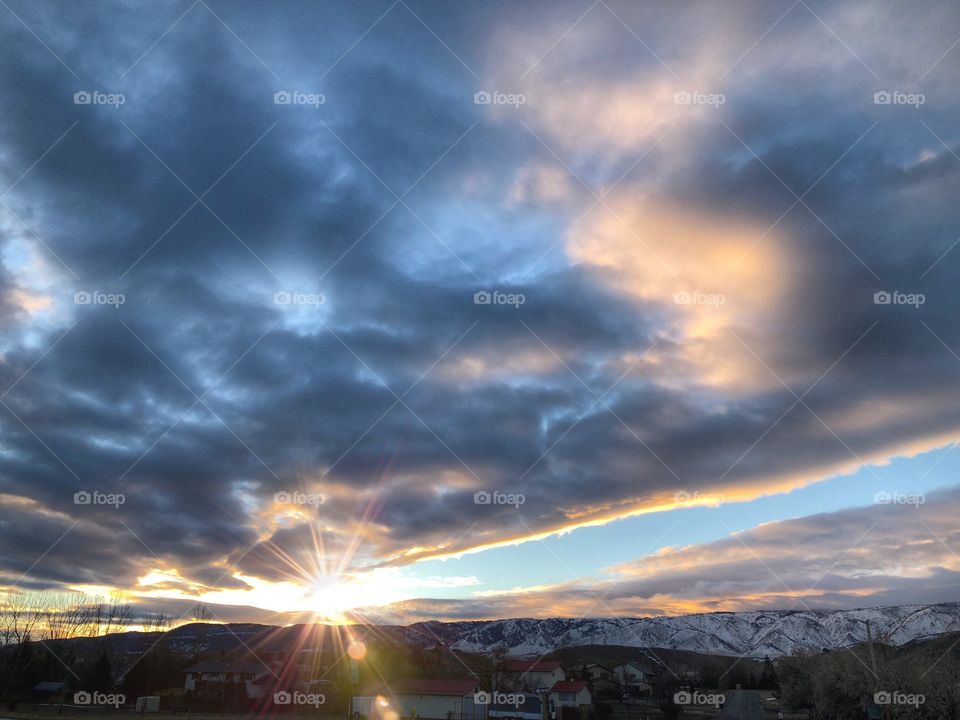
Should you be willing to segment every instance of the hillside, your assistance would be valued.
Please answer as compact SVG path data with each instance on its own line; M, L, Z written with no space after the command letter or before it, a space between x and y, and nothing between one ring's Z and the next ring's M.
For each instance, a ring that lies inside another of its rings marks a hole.
M847 648L866 641L868 620L878 642L899 647L960 630L960 602L926 606L904 606L835 611L712 613L672 617L630 618L535 619L531 618L478 621L416 623L408 626L352 626L353 635L371 640L427 648L439 646L463 653L488 654L500 647L514 657L537 657L568 648L591 646L610 646L612 660L630 648L694 652L702 655L776 657ZM344 630L335 626L315 625L274 626L250 624L206 625L195 622L169 631L166 640L173 648L201 650L205 652L230 652L246 645L264 652L310 649L330 653L341 652L347 642ZM115 652L134 656L150 648L160 637L160 633L129 632L111 636L108 640ZM82 639L67 642L86 642Z

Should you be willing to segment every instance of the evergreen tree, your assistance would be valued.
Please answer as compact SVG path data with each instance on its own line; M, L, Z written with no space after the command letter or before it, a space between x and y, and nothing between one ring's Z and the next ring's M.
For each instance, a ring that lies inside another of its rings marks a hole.
M110 662L106 652L103 652L93 666L86 674L83 680L83 684L87 690L105 692L110 691L113 687L112 671Z

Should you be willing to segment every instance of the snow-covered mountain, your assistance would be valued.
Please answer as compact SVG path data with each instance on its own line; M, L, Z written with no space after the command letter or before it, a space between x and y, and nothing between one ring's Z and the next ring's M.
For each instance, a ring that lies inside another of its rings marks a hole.
M466 652L489 653L502 644L511 657L539 657L553 650L590 645L659 648L729 656L770 657L838 649L866 641L868 620L875 640L895 646L960 630L960 602L925 606L915 605L834 611L708 613L673 617L627 618L542 619L524 618L488 621L424 622L407 625L353 625L349 630L321 625L187 624L166 632L127 632L110 636L113 651L132 660L164 639L174 651L219 653L246 652L254 646L262 653L321 648L332 643L339 654L347 636L430 648L440 646ZM91 638L77 638L59 641L65 643L88 643Z
M664 648L734 656L771 657L846 647L866 640L868 620L875 640L895 645L948 632L960 631L960 602L925 606L916 605L836 611L768 611L700 614L672 617L634 618L538 619L527 618L489 621L417 623L406 629L439 640L452 649L471 652L489 652L502 643L512 656L539 656L549 651L572 646L605 645Z

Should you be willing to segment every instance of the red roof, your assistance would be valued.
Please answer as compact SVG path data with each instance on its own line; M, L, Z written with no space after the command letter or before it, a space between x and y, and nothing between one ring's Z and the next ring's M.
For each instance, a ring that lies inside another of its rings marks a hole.
M535 661L511 659L507 659L504 663L504 669L509 672L519 672L523 673L532 672L541 672L550 673L557 669L562 668L562 664L557 661L547 661L541 660Z
M587 681L579 680L565 680L556 682L551 689L551 692L579 692L588 686Z
M479 686L479 681L467 679L459 680L431 679L404 679L391 684L390 689L394 695L438 695L462 697L473 693Z

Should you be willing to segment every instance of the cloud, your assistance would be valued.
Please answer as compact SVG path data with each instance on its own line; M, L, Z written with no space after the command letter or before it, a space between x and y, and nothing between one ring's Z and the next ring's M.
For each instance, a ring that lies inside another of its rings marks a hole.
M824 11L822 19L861 56L862 63L801 6L761 37L779 15L761 2L719 10L596 7L575 29L572 6L449 10L396 6L365 36L383 9L195 7L166 35L177 14L72 8L53 18L16 2L13 7L37 38L7 12L0 90L10 100L0 134L10 190L0 207L3 430L0 452L0 529L15 547L0 568L9 585L25 572L35 586L110 585L131 589L149 570L177 568L182 586L203 594L324 573L320 562L355 575L671 507L678 488L746 500L949 443L960 435L956 390L956 237L955 89L947 82L958 56L949 53L919 81L931 101L919 108L874 106L871 68L905 88L938 58L911 49L913 32L945 51L960 30L948 5L920 18L897 9ZM529 95L522 108L473 105L473 93L482 86ZM275 492L322 492L324 505L298 514L277 506ZM677 90L725 93L720 107L678 105L670 100ZM921 307L873 304L880 290L925 293ZM124 92L120 107L73 104L74 92ZM79 490L125 494L122 507L73 504ZM481 489L524 494L523 506L475 504ZM275 105L280 90L323 93L320 106ZM479 289L525 296L521 306L474 304ZM76 303L76 292L124 296L122 304ZM722 304L677 303L675 293L725 297ZM323 303L276 303L277 292L323 297Z
M369 610L374 616L405 622L423 618L450 620L468 618L635 615L641 614L662 615L720 611L810 609L832 609L951 601L960 583L960 558L954 550L960 540L954 521L960 494L951 488L918 499L903 493L891 493L894 502L764 524L709 543L669 548L607 569L604 575L545 587L519 588L457 600L424 598Z

